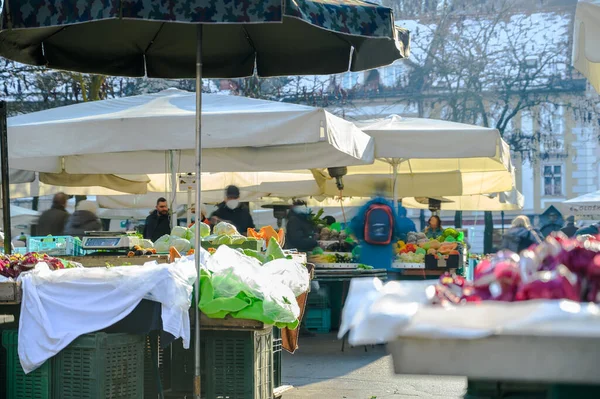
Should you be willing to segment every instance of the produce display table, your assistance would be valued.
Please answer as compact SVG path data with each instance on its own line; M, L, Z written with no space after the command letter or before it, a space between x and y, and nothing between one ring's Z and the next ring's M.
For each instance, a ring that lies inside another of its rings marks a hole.
M125 255L90 255L77 257L69 256L64 256L60 258L81 264L85 267L106 267L107 263L112 266L135 265L143 265L148 262L157 261L159 264L168 263L169 259L169 256L165 254L159 254L155 255L148 255L129 257Z
M384 269L372 269L368 270L364 269L325 269L316 267L314 274L315 275L314 280L321 282L347 282L354 278L367 277L377 277L381 279L387 279L387 271Z
M392 355L396 374L465 376L471 381L484 380L550 384L598 384L600 380L598 373L600 365L600 346L597 338L501 335L496 335L486 338L473 340L459 339L427 339L407 337L400 338L388 344L389 351Z

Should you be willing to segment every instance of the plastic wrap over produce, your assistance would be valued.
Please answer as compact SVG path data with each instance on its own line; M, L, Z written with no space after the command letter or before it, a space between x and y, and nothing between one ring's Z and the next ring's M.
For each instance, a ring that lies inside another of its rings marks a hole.
M18 351L22 367L26 373L33 371L45 361L59 352L81 335L107 328L129 315L142 299L147 298L162 304L162 312L163 330L178 338L182 337L185 347L189 347L190 337L189 309L191 304L191 296L196 274L193 260L184 258L172 264L159 265L154 262L141 266L128 266L104 268L83 268L52 270L44 263L39 263L34 270L20 276L23 292L19 330L19 343Z
M432 282L390 282L384 285L380 280L376 279L356 279L351 282L349 293L343 312L343 318L339 333L340 338L349 331L349 342L353 345L375 344L389 342L401 337L476 339L498 334L518 335L567 336L600 337L600 308L595 303L583 303L566 300L533 300L518 302L491 301L476 303L468 303L458 306L430 304Z
M294 323L300 315L300 310L295 298L309 289L309 276L304 265L289 259L281 259L268 262L262 265L258 259L245 255L238 251L222 245L206 262L206 268L212 273L211 277L215 298L237 298L242 292L249 300L256 299L261 300L266 318L278 323Z

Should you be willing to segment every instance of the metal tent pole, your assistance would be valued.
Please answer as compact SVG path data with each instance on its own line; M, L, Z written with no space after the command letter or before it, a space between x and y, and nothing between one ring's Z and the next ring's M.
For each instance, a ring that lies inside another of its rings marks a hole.
M171 224L171 229L178 225L178 217L177 212L178 208L177 199L177 193L178 189L177 185L177 171L175 168L175 155L173 150L170 150L169 153L170 177L171 183L171 201L170 203L172 215Z
M0 101L0 157L1 163L2 197L3 224L4 234L4 254L11 254L11 243L10 208L10 193L9 170L8 153L7 130L7 105L5 101Z
M202 203L201 196L201 177L202 167L201 150L202 146L201 139L201 123L202 101L202 43L203 29L202 24L197 24L197 31L196 75L196 177L196 202L195 223L198 228L200 221L200 208ZM200 311L198 306L200 295L200 264L201 236L198 232L195 236L195 264L197 273L197 277L195 285L195 292L193 304L195 317L194 330L194 349L195 353L194 382L194 399L201 399L201 364L200 335Z

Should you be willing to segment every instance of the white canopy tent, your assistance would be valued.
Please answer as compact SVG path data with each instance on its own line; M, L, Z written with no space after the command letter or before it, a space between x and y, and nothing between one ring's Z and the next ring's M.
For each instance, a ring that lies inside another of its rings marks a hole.
M343 177L345 197L371 197L379 185L386 187L383 194L389 197L432 197L447 196L460 197L487 193L510 192L515 185L514 168L511 162L509 146L501 139L498 130L432 119L406 118L393 115L387 118L358 125L375 140L375 162L370 165L348 167L348 175ZM247 186L246 191L258 195L287 198L312 196L317 197L334 197L340 194L334 181L325 169L306 172L299 171L278 176L268 172L250 173L253 182L259 182L254 186ZM228 177L233 181L237 177ZM226 173L222 175L239 175Z
M195 171L195 94L173 89L154 94L83 103L13 117L8 119L8 136L11 167L42 172L98 174L191 172ZM298 105L230 96L208 94L203 96L202 111L203 118L202 167L205 172L242 171L274 171L370 164L373 160L374 150L373 140L354 125L321 109Z
M562 205L563 209L569 214L583 220L600 220L600 191L597 191L585 194L580 196L563 202Z
M573 66L583 74L590 82L599 94L600 92L600 42L598 39L600 36L600 0L580 0L577 5L573 35Z

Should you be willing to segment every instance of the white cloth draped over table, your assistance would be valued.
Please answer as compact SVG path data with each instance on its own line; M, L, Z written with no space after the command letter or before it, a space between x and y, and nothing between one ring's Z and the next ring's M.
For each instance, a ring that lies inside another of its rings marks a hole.
M104 329L116 323L132 312L142 299L149 299L162 304L163 330L177 338L182 337L185 349L189 347L190 337L189 309L191 304L191 296L196 275L193 259L184 258L173 264L158 265L154 262L141 266L128 266L105 268L80 268L51 271L45 263L38 264L35 270L21 275L23 294L19 327L18 351L22 367L26 373L33 371L47 360L58 353L81 335Z

